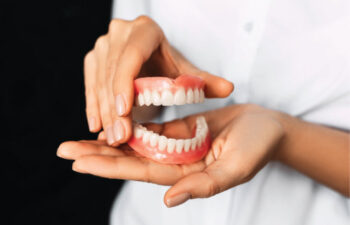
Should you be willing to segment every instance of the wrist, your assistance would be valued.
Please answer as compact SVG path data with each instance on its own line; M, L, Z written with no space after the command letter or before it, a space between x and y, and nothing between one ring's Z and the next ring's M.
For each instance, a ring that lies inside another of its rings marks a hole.
M293 134L295 127L296 122L297 124L297 119L285 113L277 111L273 111L273 115L274 119L278 121L278 122L281 126L283 131L283 136L282 134L281 139L277 145L273 159L274 160L278 161L283 162L286 157L287 157L288 151L288 147L291 140L292 132Z

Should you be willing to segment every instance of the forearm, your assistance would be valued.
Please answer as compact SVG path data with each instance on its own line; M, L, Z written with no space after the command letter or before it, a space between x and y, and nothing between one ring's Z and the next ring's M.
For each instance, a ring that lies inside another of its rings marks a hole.
M277 155L277 159L283 163L328 186L349 197L350 194L349 185L350 141L350 137L348 133L334 129L306 122L287 115L281 115L281 122L285 129L286 133L285 137L281 143Z

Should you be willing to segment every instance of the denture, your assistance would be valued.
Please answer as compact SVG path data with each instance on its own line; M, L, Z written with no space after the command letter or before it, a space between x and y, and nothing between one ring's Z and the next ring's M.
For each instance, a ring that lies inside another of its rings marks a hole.
M192 133L192 137L185 139L176 139L155 133L144 126L135 122L134 127L133 135L128 143L130 147L143 156L161 163L172 164L183 164L192 163L202 159L206 154L210 147L210 135L208 127L204 117L200 116L196 118L196 125ZM203 102L205 97L204 92L205 83L201 78L189 75L182 75L175 79L163 77L155 77L139 78L134 81L135 99L136 106L148 106L152 105L159 106L165 106L191 104Z

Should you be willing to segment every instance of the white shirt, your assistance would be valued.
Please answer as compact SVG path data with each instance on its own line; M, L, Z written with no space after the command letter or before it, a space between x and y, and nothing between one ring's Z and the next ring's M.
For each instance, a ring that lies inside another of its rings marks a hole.
M142 14L152 17L162 28L170 43L174 46L190 61L198 67L216 75L220 75L235 83L235 91L229 98L209 100L203 105L192 105L167 108L162 118L167 120L235 103L255 103L272 109L279 110L308 121L346 130L350 130L350 0L344 0L222 0L218 1L200 0L178 0L174 1L154 0L117 0L114 5L112 16L125 19L133 19ZM270 163L250 181L208 199L191 200L178 207L167 209L163 203L163 196L168 187L139 182L127 182L114 205L111 214L111 224L202 224L268 225L307 224L315 225L338 224L350 224L350 205L349 200L333 190L280 163Z

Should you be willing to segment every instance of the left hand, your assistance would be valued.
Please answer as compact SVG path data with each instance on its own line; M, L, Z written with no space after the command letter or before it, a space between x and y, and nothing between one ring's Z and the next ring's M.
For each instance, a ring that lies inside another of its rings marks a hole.
M204 159L193 164L177 165L171 165L161 164L141 156L126 146L120 146L119 148L109 147L104 140L90 141L71 141L61 144L58 150L57 155L63 158L75 160L73 164L73 170L82 173L86 173L108 178L144 181L164 185L172 185L165 195L164 202L169 207L181 204L191 198L206 198L248 181L271 159L277 157L278 145L286 134L280 122L281 113L263 108L255 105L233 105L224 108L199 114L205 116L211 133L213 142L210 150ZM198 114L160 125L152 125L154 130L162 130L162 134L182 134L190 131L194 126Z

